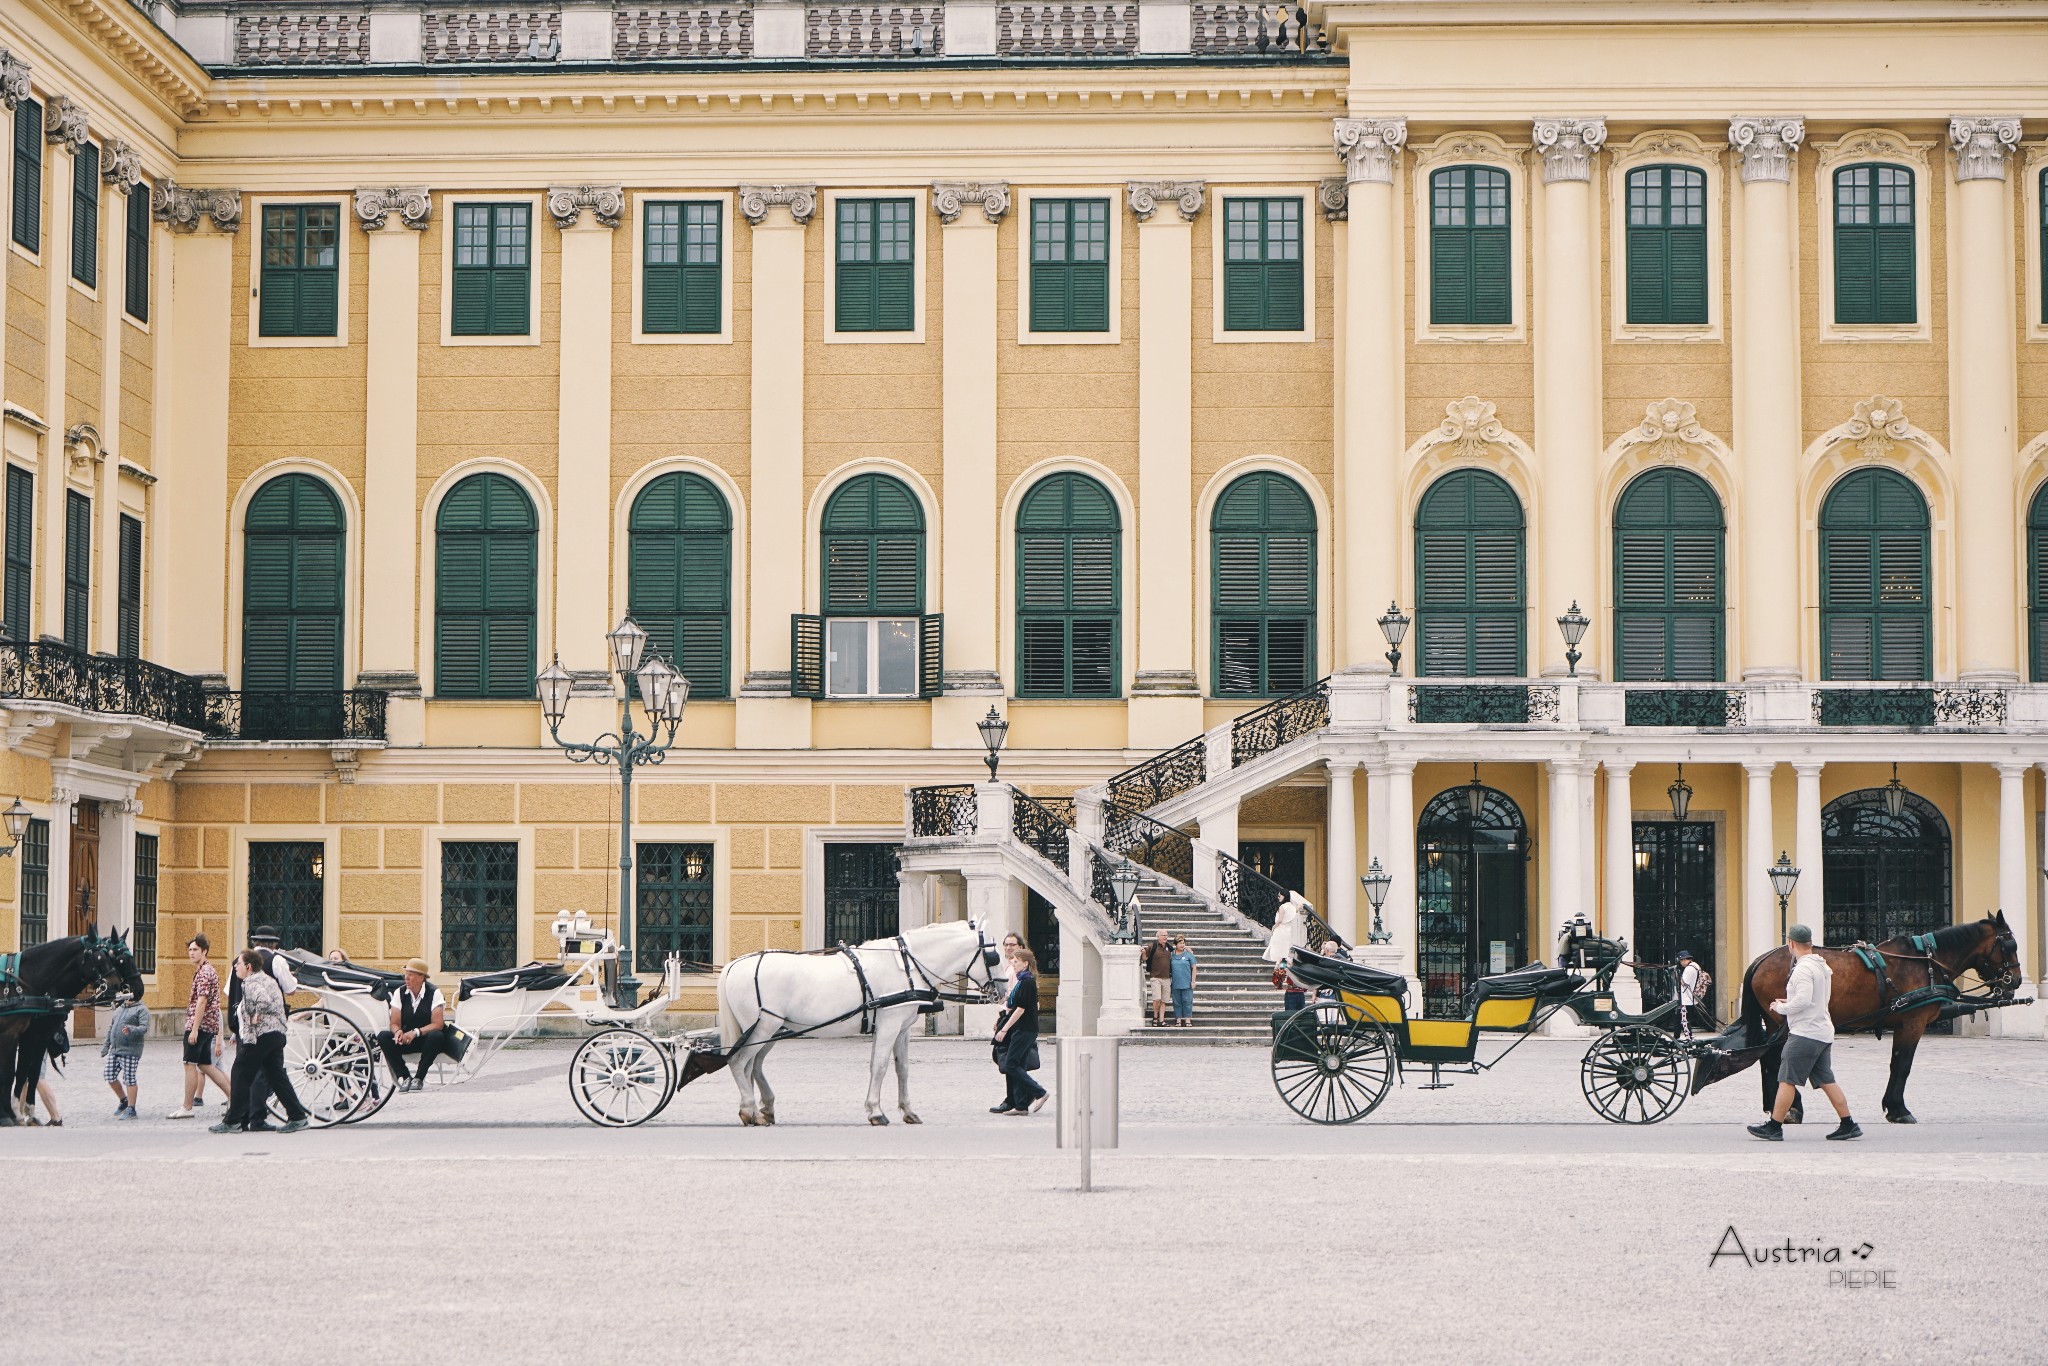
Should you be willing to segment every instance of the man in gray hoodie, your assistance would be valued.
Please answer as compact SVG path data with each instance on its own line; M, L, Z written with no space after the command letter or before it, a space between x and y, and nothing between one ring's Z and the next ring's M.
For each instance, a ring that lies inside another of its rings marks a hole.
M1784 998L1772 1003L1770 1009L1787 1021L1788 1037L1780 1060L1780 1084L1771 1115L1763 1124L1747 1126L1752 1136L1769 1141L1783 1141L1783 1122L1797 1096L1797 1086L1809 1083L1823 1091L1839 1116L1839 1127L1825 1136L1833 1141L1859 1138L1863 1133L1851 1116L1845 1094L1836 1082L1831 1066L1831 1051L1835 1033L1830 1012L1832 973L1825 959L1815 952L1810 927L1794 923L1786 932L1787 947L1794 958Z

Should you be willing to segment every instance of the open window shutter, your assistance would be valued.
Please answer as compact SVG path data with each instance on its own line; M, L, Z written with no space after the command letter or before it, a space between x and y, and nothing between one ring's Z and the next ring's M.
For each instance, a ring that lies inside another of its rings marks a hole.
M939 696L943 689L943 614L927 614L920 620L919 696L927 699Z
M1835 230L1835 268L1836 322L1844 326L1880 322L1876 308L1877 284L1877 229L1864 226L1838 225Z
M791 617L791 691L793 696L819 699L824 696L823 620L820 616L798 614Z
M12 240L32 252L40 252L40 220L42 201L43 105L34 99L22 99L14 113L13 196Z
M74 278L90 287L97 285L99 220L99 148L88 141L80 146L73 163L72 274Z
M1914 236L1914 229L1909 225L1879 227L1872 230L1874 237L1876 322L1909 324L1917 321Z
M1467 229L1435 225L1431 230L1431 323L1438 325L1461 325L1473 322L1472 283L1472 238Z

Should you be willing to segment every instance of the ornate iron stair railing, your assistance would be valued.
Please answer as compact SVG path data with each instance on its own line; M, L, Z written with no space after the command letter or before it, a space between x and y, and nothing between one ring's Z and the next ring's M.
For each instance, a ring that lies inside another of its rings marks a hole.
M968 784L917 787L911 791L911 836L921 838L973 835L978 827L978 799L976 789Z
M1285 904L1291 894L1289 890L1220 849L1217 853L1217 898L1248 920L1270 929L1274 926L1280 905Z
M1233 768L1240 767L1295 740L1328 726L1330 718L1330 680L1326 677L1307 688L1269 703L1234 719L1231 724L1231 762Z
M1107 810L1112 817L1141 812L1201 785L1207 779L1207 744L1205 736L1198 736L1113 776L1107 782Z

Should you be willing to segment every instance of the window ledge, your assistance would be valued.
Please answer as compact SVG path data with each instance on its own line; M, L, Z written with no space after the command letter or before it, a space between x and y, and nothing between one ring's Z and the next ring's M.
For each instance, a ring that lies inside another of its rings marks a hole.
M1526 333L1520 325L1508 326L1493 325L1475 326L1427 324L1418 329L1416 338L1419 343L1519 343L1526 341Z
M1298 344L1313 343L1318 339L1311 330L1305 328L1297 330L1277 331L1246 331L1216 330L1210 340L1216 344L1235 344L1258 343Z
M479 347L540 346L540 340L531 333L517 336L462 336L444 332L440 343L444 348Z
M329 349L345 347L349 344L344 336L317 337L273 336L255 335L250 337L248 344L251 349L292 348L313 349Z
M1818 340L1824 342L1932 342L1931 324L1847 325L1823 323Z
M90 300L97 302L99 298L98 286L80 281L74 276L67 276L67 282L71 289L83 295Z
M1624 324L1617 325L1613 333L1613 341L1620 342L1682 343L1719 342L1723 340L1721 329L1717 325L1699 324Z
M39 268L43 265L42 258L39 251L33 251L22 246L10 236L8 240L8 246L10 251Z

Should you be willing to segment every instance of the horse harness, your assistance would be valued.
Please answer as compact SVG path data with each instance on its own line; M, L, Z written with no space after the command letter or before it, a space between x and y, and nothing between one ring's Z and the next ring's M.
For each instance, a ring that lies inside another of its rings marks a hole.
M973 1004L983 1002L983 993L968 993L938 984L900 934L893 939L905 980L904 989L878 996L860 958L858 948L842 941L830 949L806 952L806 957L815 954L843 954L852 966L861 991L861 1006L801 1030L780 1030L770 1042L802 1037L859 1015L861 1036L873 1035L877 1015L883 1010L915 1001L921 1014L935 1014L947 1003ZM768 1014L758 971L754 976L757 1010L756 1020L726 1053L731 1056L752 1041L750 1036ZM995 951L981 934L981 961L994 979ZM971 984L971 965L960 974Z
M1847 948L1877 981L1879 1009L1838 1028L1851 1030L1876 1021L1875 1033L1881 1038L1883 1023L1888 1017L1909 1013L1929 1005L1947 1007L1963 1003L1966 1008L1956 1013L1974 1013L1974 1009L2002 1003L1996 991L1978 994L1965 993L1954 984L1957 973L1935 958L1936 939L1933 933L1917 933L1906 936L1910 952L1894 953L1860 940ZM1929 983L1894 995L1887 969L1887 960L1926 963ZM1937 981L1936 974L1947 980Z

